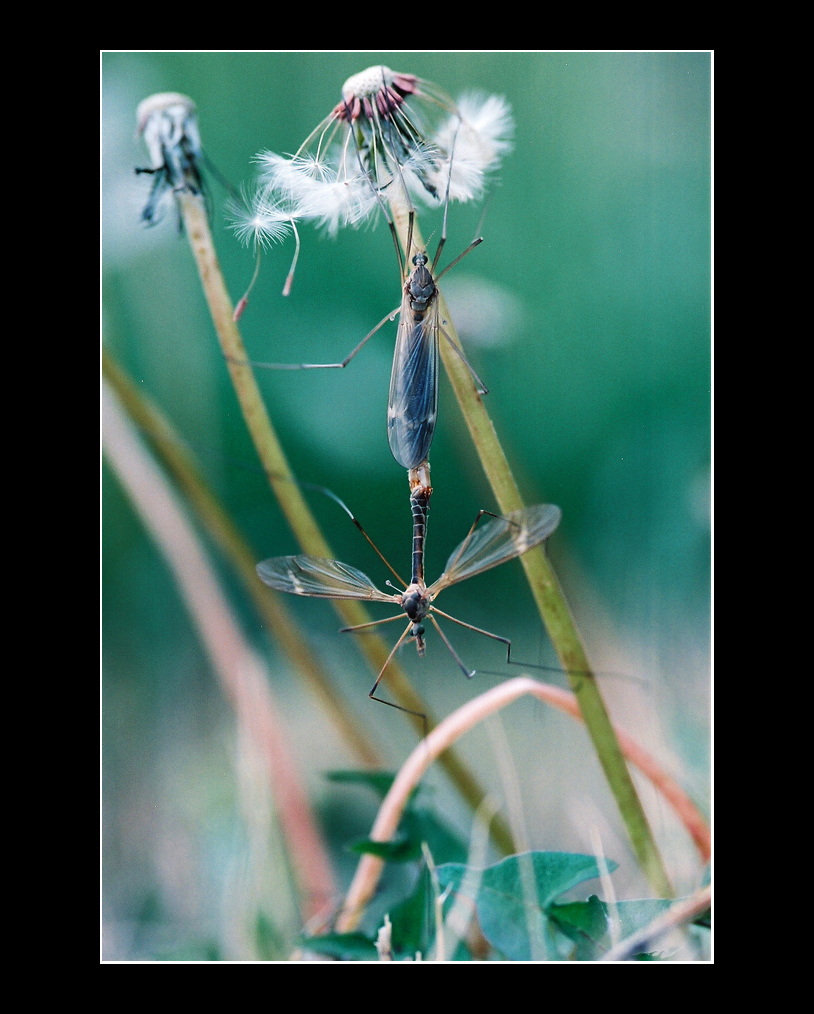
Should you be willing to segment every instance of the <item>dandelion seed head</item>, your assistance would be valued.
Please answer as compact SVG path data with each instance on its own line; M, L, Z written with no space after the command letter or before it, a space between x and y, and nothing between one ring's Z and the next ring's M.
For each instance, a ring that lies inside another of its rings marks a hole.
M419 79L413 74L394 71L385 65L374 65L348 78L342 88L342 95L345 100L353 97L364 98L371 98L384 89L394 88L404 95L419 91Z
M397 72L384 65L374 65L348 78L342 88L342 100L310 134L294 157L265 152L259 155L264 196L273 203L285 205L297 219L313 220L334 236L341 226L358 226L373 217L386 200L412 207L414 197L434 207L446 200L468 201L483 194L486 174L497 166L501 154L509 148L512 122L508 103L498 96L466 95L461 101L461 110L439 88L413 75ZM451 116L434 134L431 128L447 111Z
M187 96L180 93L167 92L152 95L142 101L137 108L137 125L139 134L143 133L148 121L154 114L169 111L174 111L176 106L185 115L196 113L196 107L193 101Z
M336 236L340 226L358 227L375 211L377 203L376 195L366 177L359 176L350 179L321 182L307 193L302 193L296 204L300 217L313 220L317 225L325 227L330 236Z
M484 171L488 171L496 166L501 156L512 148L512 139L514 131L514 123L509 104L502 96L471 93L461 97L459 105L465 143L479 147L482 157L487 164Z

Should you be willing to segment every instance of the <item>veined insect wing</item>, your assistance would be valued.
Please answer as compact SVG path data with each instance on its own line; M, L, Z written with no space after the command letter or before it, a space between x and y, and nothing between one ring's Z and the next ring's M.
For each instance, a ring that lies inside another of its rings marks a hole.
M257 574L264 583L276 590L299 595L337 599L358 599L394 603L394 596L381 592L363 572L339 561L307 555L270 558L256 566Z
M420 321L415 319L409 294L406 289L401 309L393 362L389 395L387 421L388 439L392 453L397 462L407 469L415 468L428 457L437 419L439 358L438 337L438 308L435 296Z
M494 519L472 529L468 535L449 557L444 572L428 589L428 594L435 595L444 588L492 568L522 554L546 540L556 530L561 518L561 509L555 505L537 504Z

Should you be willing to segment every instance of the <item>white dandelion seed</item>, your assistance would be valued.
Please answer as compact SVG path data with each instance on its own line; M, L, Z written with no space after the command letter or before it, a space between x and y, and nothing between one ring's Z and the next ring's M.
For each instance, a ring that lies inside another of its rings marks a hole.
M267 199L260 192L250 196L244 194L242 200L230 199L224 207L230 227L244 245L267 248L274 243L282 241L294 227L295 216L282 207Z
M258 278L261 261L261 252L276 242L280 242L292 231L295 238L295 251L282 293L285 297L289 295L300 250L300 241L296 226L296 216L291 210L267 198L259 191L250 196L244 191L240 200L234 198L227 201L225 208L230 227L244 245L254 245L256 257L256 266L247 290L239 301L234 312L234 321L238 320L244 312L251 292Z
M498 167L502 155L510 149L514 123L508 103L501 96L470 93L459 98L456 114L449 117L440 127L434 138L438 150L444 153L437 166L433 178L434 185L439 188L448 178L450 200L467 201L482 196L489 175Z
M309 220L326 228L330 235L335 236L340 226L357 226L367 219L376 208L377 198L367 179L358 167L349 166L347 160L338 158L334 161L308 153L287 158L267 151L257 158L263 167L262 186L267 200L281 201L291 208L292 215L301 220Z

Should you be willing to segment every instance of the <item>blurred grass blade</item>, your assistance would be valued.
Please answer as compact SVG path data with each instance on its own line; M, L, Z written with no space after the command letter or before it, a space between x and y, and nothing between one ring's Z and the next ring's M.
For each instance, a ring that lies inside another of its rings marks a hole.
M139 440L108 385L103 386L103 447L107 458L141 518L166 559L228 700L233 704L238 721L258 747L265 760L268 777L287 848L289 863L294 872L304 919L316 917L334 897L336 888L330 863L285 736L284 727L271 694L265 665L244 637L195 532L168 482Z

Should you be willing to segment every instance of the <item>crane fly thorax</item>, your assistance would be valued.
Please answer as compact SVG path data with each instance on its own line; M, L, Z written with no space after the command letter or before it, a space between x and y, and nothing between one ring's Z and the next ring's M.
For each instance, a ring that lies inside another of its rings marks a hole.
M405 285L405 292L409 300L411 309L416 322L421 320L438 292L430 269L426 266L428 257L423 253L413 256L414 269Z
M410 584L401 595L401 605L412 622L416 624L425 618L429 610L430 598L427 594L426 587L423 582Z
M431 596L427 595L426 586L422 583L412 583L401 595L401 605L412 623L410 634L415 640L419 655L424 655L424 642L423 637L425 630L422 621L428 614L430 606Z

